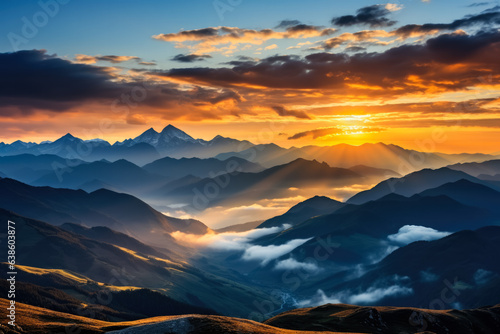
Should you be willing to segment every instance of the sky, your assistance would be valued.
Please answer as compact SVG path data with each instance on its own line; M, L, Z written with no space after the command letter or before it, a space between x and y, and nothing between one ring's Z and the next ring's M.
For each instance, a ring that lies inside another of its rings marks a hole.
M358 0L349 1L323 0L311 1L211 0L179 1L83 0L0 1L0 115L1 141L9 143L19 139L26 141L54 140L68 132L83 139L101 138L112 142L136 136L152 126L158 131L171 123L197 138L210 139L218 135L251 141L257 144L271 142L286 147L312 145L359 144L385 142L423 151L494 153L500 151L500 61L500 1L474 1L416 0L383 2Z

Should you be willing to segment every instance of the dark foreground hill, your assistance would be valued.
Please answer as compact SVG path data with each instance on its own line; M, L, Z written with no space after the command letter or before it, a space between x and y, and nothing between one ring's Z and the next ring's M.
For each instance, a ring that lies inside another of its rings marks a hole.
M332 330L343 332L381 333L388 334L415 333L438 334L445 333L464 334L475 333L489 334L500 333L500 305L470 310L444 310L440 311L411 308L383 307L364 307L342 304L328 304L318 307L292 310L281 314L266 321L265 323L275 327L299 330Z
M181 231L186 233L205 234L209 228L197 220L191 219L184 220L166 216L155 210L146 203L133 196L104 189L97 190L90 193L80 190L65 189L46 187L35 187L7 178L0 178L0 207L17 213L25 217L49 222L55 225L61 225L65 223L70 223L89 226L87 227L105 226L120 232L128 234L144 241L164 247L175 243L168 233L176 231Z
M363 307L341 304L329 304L313 308L299 309L283 313L262 323L242 319L218 316L199 315L166 316L126 322L106 322L52 311L19 303L16 306L18 316L16 320L18 327L0 325L0 329L7 333L32 333L65 332L70 327L74 333L210 333L222 333L288 334L295 333L384 333L388 334L413 333L442 333L467 334L471 333L497 334L500 329L500 305L478 309L461 311L453 310L438 311L408 308L380 307ZM0 308L7 308L8 300L0 298Z

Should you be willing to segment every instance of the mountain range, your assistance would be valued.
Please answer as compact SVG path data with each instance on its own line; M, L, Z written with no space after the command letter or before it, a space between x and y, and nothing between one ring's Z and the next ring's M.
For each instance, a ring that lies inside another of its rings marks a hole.
M208 141L193 138L172 125L168 125L159 133L151 128L135 138L112 144L101 139L83 140L68 133L55 141L45 141L39 144L31 142L16 141L11 144L0 143L0 156L5 156L23 154L54 154L66 159L78 159L90 162L103 159L111 161L125 159L131 162L142 165L166 156L181 158L182 157L196 157L205 158L212 157L220 153L242 149L254 145L247 141L243 141L217 136Z
M152 128L135 138L111 144L101 140L84 141L68 134L53 142L0 144L0 220L16 221L17 293L19 307L40 320L43 313L47 321L37 325L31 320L19 320L31 332L58 328L57 320L78 322L88 332L128 332L237 331L242 328L264 333L312 331L401 333L495 332L499 325L497 305L500 291L500 266L494 255L500 251L500 162L490 155L425 153L385 144L345 145L285 149L273 144L257 145L218 136L209 141L197 139L170 125L158 133ZM232 225L214 230L197 218L206 212ZM22 332L26 329L0 327L4 331ZM1 281L0 290L7 293L9 285ZM7 243L0 243L0 247L7 255ZM77 316L92 314L95 320ZM109 296L106 302L96 296ZM268 213L264 220L258 213Z
M500 267L496 265L486 265L486 261L494 261L490 254L496 253L493 248L482 254L464 246L460 238L450 236L473 235L462 231L474 230L483 237L490 236L492 241L480 241L486 248L489 243L494 243L500 231L500 223L498 207L500 192L483 184L481 180L474 178L476 182L464 178L432 188L422 190L422 184L432 187L431 183L404 183L415 194L408 197L392 193L378 199L361 204L342 203L323 197L314 197L291 208L287 213L273 218L261 224L259 228L269 228L287 224L286 228L275 233L269 233L252 241L253 247L266 249L301 241L288 252L265 262L245 260L245 253L241 256L213 254L220 262L237 269L245 268L248 277L257 282L283 288L284 277L306 277L293 292L296 299L316 305L328 300L325 296L333 296L330 300L346 303L365 303L360 296L374 296L365 300L368 304L428 307L423 301L431 302L432 293L439 294L443 280L450 277L454 279L452 268L461 268L462 272L454 272L471 284L471 277L484 274L487 279L500 275ZM421 262L405 265L409 258L415 258L414 241L429 240L436 244L443 242L443 250L422 252ZM393 265L394 271L375 277L376 268L385 265L397 249L407 254L405 259ZM489 299L485 289L481 295L485 298L476 304L472 296L475 290L471 290L471 294L460 300L459 308L475 307L495 303L495 296ZM435 277L423 287L433 293L420 292L420 274ZM444 173L442 169L423 173L431 179ZM395 289L395 295L385 301L383 292L388 288ZM445 248L453 254L464 250L464 254L454 256L444 253ZM414 271L411 276L404 270L411 267ZM406 288L418 292L405 295ZM463 265L465 259L476 266ZM485 257L483 262L475 257ZM429 268L440 268L436 272Z
M464 172L451 169L447 167L434 170L430 169L424 169L404 176L399 178L391 178L380 183L371 189L360 192L346 201L352 204L359 204L378 199L390 194L396 194L409 197L427 189L437 187L450 182L454 182L463 179L495 188L500 189L496 184L486 181L480 180Z
M500 267L495 258L490 255L499 252L500 226L487 226L474 231L464 230L434 241L418 241L396 250L381 261L371 267L360 278L343 282L331 288L324 286L323 290L327 296L334 292L349 291L354 294L376 288L384 289L393 286L402 287L401 292L405 290L409 293L390 294L379 300L377 304L394 306L411 305L423 308L436 308L440 309L457 308L474 308L495 303L495 296L500 293ZM446 300L439 300L441 292L444 287L448 287L450 291ZM339 276L329 282L339 281ZM407 264L410 258L411 264Z
M274 144L254 144L248 141L229 138L217 135L210 140L196 139L169 123L160 133L151 128L136 137L116 142L112 144L101 139L83 140L75 137L69 133L54 141L44 141L39 143L16 141L10 144L0 142L0 156L4 156L24 154L53 154L68 159L79 159L89 162L105 159L111 161L124 159L141 166L163 157L180 158L210 158L215 157L221 160L225 160L231 157L238 157L263 166L267 168L288 163L300 158L325 162L331 166L349 168L358 165L364 165L377 168L392 170L400 174L405 174L425 168L438 168L453 164L471 162L480 162L494 159L495 155L479 154L457 154L427 153L405 149L396 145L379 143L354 146L343 144L331 146L312 146L284 148Z
M138 312L138 309L132 310L130 305L126 308L113 306L103 299L96 298L96 291L104 296L118 291L134 291L142 289L158 292L161 300L161 295L169 297L172 302L182 303L184 308L189 306L194 311L199 311L201 307L207 312L246 316L252 311L251 306L246 304L249 298L266 298L260 287L246 285L211 273L204 272L186 262L189 253L184 253L179 256L166 250L168 239L161 245L153 248L114 231L104 230L105 234L98 233L96 229L90 229L66 224L60 227L37 220L24 217L10 211L0 209L0 219L14 221L19 238L16 244L18 280L40 287L56 289L53 294L61 291L79 299L81 303L88 303L92 299L96 305L100 304L125 313ZM136 303L138 299L130 295L128 303ZM107 314L107 319L114 319L119 317ZM6 251L6 242L0 247ZM79 314L75 308L74 314ZM141 318L136 315L133 319Z
M300 158L291 162L266 169L260 172L242 172L222 174L214 177L197 180L193 180L186 185L178 187L168 187L167 191L162 194L162 198L169 198L172 204L190 203L186 210L196 210L217 205L248 205L258 200L289 197L291 192L297 195L312 189L333 189L358 184L372 184L391 176L400 175L392 171L363 166L356 166L348 169L344 168L331 167L325 163L321 163L315 160L311 161Z
M307 146L299 148L293 147L286 149L273 144L264 144L253 146L241 151L228 152L217 155L216 158L225 159L232 156L236 156L257 162L266 167L270 167L287 163L298 158L325 162L332 166L348 168L358 165L365 165L377 168L389 169L401 174L405 174L425 168L437 168L456 163L469 162L480 162L490 160L495 157L487 154L450 154L421 152L414 150L405 149L397 145L380 143L373 144L368 143L358 146L340 144L332 146Z
M153 244L158 243L167 247L164 240L170 240L170 246L175 246L175 242L171 238L169 232L180 231L197 234L203 234L209 230L207 226L200 222L192 219L184 220L165 216L144 202L130 195L102 189L89 193L82 190L75 190L44 187L35 187L10 179L2 178L0 182L0 201L3 209L10 210L29 218L49 221L53 224L60 225L67 223L81 224L89 227L100 226L109 227L121 232L126 233Z

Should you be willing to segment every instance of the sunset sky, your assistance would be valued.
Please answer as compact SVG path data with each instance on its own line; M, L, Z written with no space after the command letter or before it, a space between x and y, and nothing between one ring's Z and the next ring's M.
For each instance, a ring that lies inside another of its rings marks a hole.
M405 0L394 2L317 0L313 1L212 0L178 1L153 1L43 0L39 1L4 1L0 3L2 37L0 43L0 140L9 143L18 139L30 141L54 140L68 132L83 139L98 137L112 142L136 136L152 126L159 131L170 122L196 138L210 139L218 135L262 143L273 142L284 147L346 143L356 145L368 142L384 142L424 151L461 152L500 152L500 1Z

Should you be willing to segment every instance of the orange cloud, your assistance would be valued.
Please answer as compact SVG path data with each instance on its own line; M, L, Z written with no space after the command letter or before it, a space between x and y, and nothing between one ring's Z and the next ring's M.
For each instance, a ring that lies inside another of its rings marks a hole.
M79 63L89 64L93 64L99 61L104 61L109 62L115 64L128 61L131 60L136 60L140 61L141 59L139 57L131 56L124 56L110 55L100 56L102 55L93 56L81 54L77 54L76 56L75 54L75 61ZM151 65L151 63L146 62L142 62L143 65Z
M245 44L260 45L269 40L276 39L301 38L305 38L327 36L336 32L336 29L330 28L322 28L315 26L300 24L287 27L284 31L276 31L272 29L266 29L258 30L224 26L214 27L192 30L181 31L177 33L160 34L152 36L155 39L168 42L173 42L177 48L187 48L200 53L209 53L218 52L231 53L235 51L238 45Z

